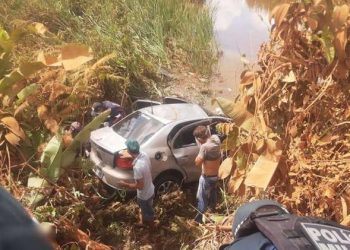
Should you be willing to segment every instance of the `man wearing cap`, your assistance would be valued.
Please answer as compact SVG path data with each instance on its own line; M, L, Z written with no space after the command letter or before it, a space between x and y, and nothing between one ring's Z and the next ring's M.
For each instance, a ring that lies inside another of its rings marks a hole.
M140 151L140 147L139 143L135 140L127 140L126 142L127 150L133 159L133 166L134 176L135 182L131 183L126 182L122 180L119 184L124 187L130 189L137 189L137 201L139 206L141 210L140 217L142 224L146 224L152 228L154 227L154 212L153 208L154 190L154 186L152 182L152 178L150 168L151 166L149 157L144 153Z
M125 112L123 108L120 105L110 101L105 100L107 101L99 102L97 102L93 103L92 108L91 115L92 117L96 117L98 115L102 112L108 109L111 109L111 112L109 117L105 122L107 126L111 126L112 125L122 118L125 114Z

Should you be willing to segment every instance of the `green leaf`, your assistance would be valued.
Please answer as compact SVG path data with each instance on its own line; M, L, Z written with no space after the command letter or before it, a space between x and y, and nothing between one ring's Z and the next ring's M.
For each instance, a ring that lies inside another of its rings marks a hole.
M88 142L90 135L91 131L92 131L96 129L106 120L110 113L110 110L107 110L96 117L79 132L74 138L72 142L65 150L62 155L62 166L63 168L67 167L73 163L76 157L77 152L79 151L82 144Z
M326 46L324 49L324 51L327 61L329 64L333 62L335 55L335 48L332 46Z
M3 93L11 87L17 82L20 80L24 79L34 73L46 66L43 63L39 62L24 62L26 63L22 63L18 69L14 70L9 74L0 80L0 93Z
M0 79L4 77L5 74L9 73L11 69L11 65L9 53L5 53L0 54Z
M322 51L328 63L332 63L334 59L335 55L335 49L333 45L334 36L329 27L324 27L321 34L321 37L317 36L313 36L313 40L316 40L320 42L322 46Z
M18 81L22 79L23 79L23 75L22 75L17 71L12 71L10 74L6 75L0 81L0 93L5 93L5 91L11 87L14 84Z
M34 34L43 35L47 32L47 28L41 23L27 21L25 20L17 19L12 21L14 25L16 28L11 31L10 37L13 42L17 43L24 35L29 34Z
M243 153L241 149L237 154L236 160L235 160L237 168L241 170L246 168L247 164L247 156L244 152Z
M13 42L11 40L9 35L4 29L0 28L0 46L4 52L10 52L12 50L13 46Z
M25 197L28 201L29 202L29 206L33 208L37 206L40 203L46 198L40 191L43 188L49 187L49 183L44 179L40 177L30 174L29 179L28 177L27 187L32 188L34 188L34 190L32 190L32 192L26 194Z
M223 221L226 217L222 215L216 214L211 214L210 217L211 220L215 222L215 224L219 224L219 223L223 222Z
M58 179L60 175L61 171L62 149L62 142L61 138L58 138L58 136L54 136L49 142L45 148L40 159L40 161L44 167L45 173L47 175L48 179L52 181L52 182L56 182Z
M17 105L19 105L24 102L26 98L32 94L38 89L39 85L39 84L34 83L27 86L20 91L17 95L18 99L16 102Z
M239 143L238 137L239 133L239 129L237 128L229 132L226 139L223 141L222 145L225 146L225 150L228 150L233 148L237 146Z
M254 116L247 118L240 126L240 127L238 128L243 129L249 133L251 132L253 128L257 128L259 125L259 120L255 117Z

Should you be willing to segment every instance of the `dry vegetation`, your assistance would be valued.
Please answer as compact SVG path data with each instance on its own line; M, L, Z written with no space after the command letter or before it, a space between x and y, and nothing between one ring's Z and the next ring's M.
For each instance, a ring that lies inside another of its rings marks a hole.
M303 3L281 4L272 11L274 22L270 42L262 46L259 56L260 72L248 69L241 74L241 88L239 101L235 104L218 98L219 103L236 122L232 124L222 124L219 129L231 135L227 146L232 148L233 166L228 162L226 170L222 173L225 177L231 174L229 182L229 192L235 195L240 195L242 201L255 197L268 197L279 201L298 214L320 216L349 225L348 208L350 203L348 180L350 172L349 163L349 151L350 147L349 134L349 64L350 48L348 42L349 20L349 5L336 1L303 1Z
M194 195L178 193L172 198L159 201L156 210L161 227L150 237L145 229L134 227L137 216L137 206L134 198L124 202L124 198L107 199L98 192L99 184L91 171L89 160L76 158L76 152L89 137L89 132L100 125L108 112L89 123L88 111L92 101L104 98L116 101L127 107L133 97L162 97L170 81L177 84L174 73L183 75L183 71L191 70L193 79L206 79L216 58L212 35L212 23L210 11L200 5L186 1L163 0L155 1L37 1L9 1L0 6L0 183L22 202L37 219L49 226L56 249L81 249L89 247L95 249L138 249L148 245L158 248L169 246L179 248L191 245L195 238L195 228L192 234L182 229L187 217L193 217L194 211L188 199ZM73 120L81 121L85 128L74 139L63 129ZM173 239L168 235L177 235Z
M108 199L96 192L99 185L89 171L89 162L84 159L65 161L88 136L89 131L99 123L98 119L75 139L65 137L62 128L69 119L84 119L84 111L90 101L116 90L120 101L126 99L129 93L138 93L140 84L154 90L165 86L154 85L155 79L165 79L157 69L164 67L168 69L191 58L201 57L186 46L190 44L180 33L193 29L168 23L162 19L147 20L148 17L160 14L158 9L140 12L140 8L152 7L149 1L131 1L136 9L123 0L118 3L116 14L121 15L125 31L112 24L114 20L100 20L111 8L105 7L99 16L94 12L97 6L90 6L83 0L78 6L67 0L44 3L32 0L32 6L17 6L18 15L34 19L35 4L50 5L50 13L40 8L39 21L49 24L51 33L40 23L29 21L19 23L8 20L13 8L1 7L2 19L8 31L19 30L9 24L22 24L21 33L0 31L1 62L0 73L1 110L0 117L1 176L0 182L22 201L41 222L50 222L52 227L57 229L56 248L73 249L91 246L96 249L133 249L150 248L215 249L223 242L230 241L230 219L226 216L232 213L237 205L252 198L273 198L297 214L322 216L349 225L350 193L349 189L350 129L349 91L350 47L348 43L349 21L349 5L340 1L320 0L278 5L271 13L274 20L270 41L262 46L259 56L260 71L248 68L241 74L240 99L236 102L219 98L215 100L235 123L218 125L218 129L229 136L223 146L231 151L231 157L225 160L220 170L221 177L225 179L227 185L223 185L223 201L218 210L222 215L208 215L209 223L204 226L195 226L188 221L195 213L193 196L194 190L171 193L156 204L156 211L160 225L157 231L149 233L144 228L135 228L137 206L134 200ZM63 51L71 46L79 46L83 60L75 61L76 68L67 69L66 59L74 60L74 56ZM75 42L79 41L92 47L102 59L93 61L89 46L62 43L62 38ZM198 67L198 72L207 72L200 64L202 58L185 67ZM198 34L207 47L212 33ZM30 51L28 45L33 42L44 51ZM26 35L25 43L19 43L16 34ZM165 4L171 2L175 6L181 1L159 0ZM7 6L13 7L19 1L8 1ZM186 3L182 11L195 5ZM19 64L22 59L30 60L25 64ZM176 13L163 8L171 16ZM40 63L34 61L40 53ZM100 18L90 19L94 13ZM141 18L131 19L137 13ZM47 22L52 17L53 23Z

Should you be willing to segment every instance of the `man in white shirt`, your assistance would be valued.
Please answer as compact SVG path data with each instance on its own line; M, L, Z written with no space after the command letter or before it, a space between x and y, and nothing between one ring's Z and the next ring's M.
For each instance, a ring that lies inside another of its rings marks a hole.
M137 201L141 211L140 215L142 224L146 224L153 228L154 226L154 212L153 208L154 190L154 186L152 182L152 178L150 170L151 166L149 157L144 153L140 151L140 147L139 143L135 140L127 140L126 144L128 152L133 158L133 166L134 176L135 182L131 183L121 181L120 184L125 187L129 189L137 189Z

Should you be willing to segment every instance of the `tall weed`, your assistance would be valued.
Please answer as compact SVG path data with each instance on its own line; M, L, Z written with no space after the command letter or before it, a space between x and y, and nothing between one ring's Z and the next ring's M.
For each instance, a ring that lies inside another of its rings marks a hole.
M0 24L7 26L13 20L18 18L41 22L48 26L49 30L66 42L80 42L93 48L98 58L114 51L117 55L113 66L118 74L140 80L144 83L143 79L155 74L159 68L172 64L174 55L182 61L192 67L194 71L204 74L210 74L213 65L216 61L215 48L213 41L213 24L210 10L204 6L185 0L151 0L147 1L141 0L101 0L97 1L79 0L9 0L0 9Z

